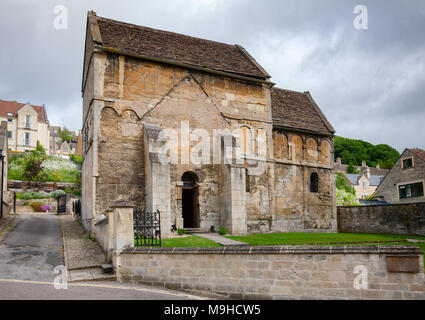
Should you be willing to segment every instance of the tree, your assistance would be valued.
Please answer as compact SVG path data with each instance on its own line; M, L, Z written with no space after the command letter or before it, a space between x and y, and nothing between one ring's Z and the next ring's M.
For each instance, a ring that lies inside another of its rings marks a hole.
M44 171L44 169L42 165L47 156L44 149L37 140L37 145L36 149L31 152L29 156L26 157L24 164L24 170L23 177L31 181L35 181L38 183L45 181L47 179L47 175Z
M68 142L72 140L72 136L73 136L71 131L69 131L65 126L64 129L59 129L59 131L58 133L62 143L63 142L67 141Z
M350 163L347 168L347 173L350 174L355 174L357 173L356 168L353 164L354 163Z
M373 144L360 140L348 139L336 136L334 140L335 144L335 158L341 157L342 163L347 164L351 163L355 166L360 166L364 160L367 164L369 167L374 167L378 164L383 168L391 168L396 163L400 156L398 151L388 145L382 144L374 146Z

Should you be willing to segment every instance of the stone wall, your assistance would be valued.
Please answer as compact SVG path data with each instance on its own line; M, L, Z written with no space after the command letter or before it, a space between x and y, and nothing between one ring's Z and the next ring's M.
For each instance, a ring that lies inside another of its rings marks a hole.
M397 162L381 183L377 190L378 195L384 199L385 201L393 204L398 203L402 203L425 202L425 196L404 199L400 199L399 190L399 186L416 183L423 183L425 189L425 162L408 150L405 151ZM402 161L409 158L413 158L413 167L406 169L402 168Z
M150 248L126 249L115 259L116 273L119 281L134 282L201 294L214 294L225 298L250 299L425 299L425 280L423 260L423 253L419 248L410 246L384 247L316 247L287 246L283 247L198 248L174 248L154 249ZM362 275L367 275L367 289L357 290L354 285L356 279L359 275L358 270L362 270Z
M338 231L344 233L367 233L390 234L413 235L420 235L425 236L425 203L417 203L413 204L396 204L385 206L338 207Z
M20 193L31 191L39 191L50 192L58 190L62 190L69 189L76 190L79 188L79 184L70 183L48 182L34 183L36 182L30 181L8 180L8 187L10 191L14 191Z

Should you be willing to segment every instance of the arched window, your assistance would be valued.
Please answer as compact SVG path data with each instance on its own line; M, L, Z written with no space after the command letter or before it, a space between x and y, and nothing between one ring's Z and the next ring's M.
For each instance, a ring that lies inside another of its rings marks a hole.
M240 145L241 153L245 155L252 155L253 147L252 133L250 128L245 126L244 126L240 128Z
M310 179L310 192L313 193L318 193L319 185L319 178L317 173L312 173Z

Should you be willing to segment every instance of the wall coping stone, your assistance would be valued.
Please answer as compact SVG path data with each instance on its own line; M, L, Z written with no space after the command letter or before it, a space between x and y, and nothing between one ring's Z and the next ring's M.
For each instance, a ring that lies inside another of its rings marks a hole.
M423 251L419 248L415 246L409 246L404 246L235 246L219 248L133 248L128 248L122 251L123 254L223 254L221 255L230 254L385 254L408 255L423 255Z
M111 204L111 208L136 208L136 206L131 203L127 201L116 201L112 206Z
M360 208L377 207L381 207L398 206L415 205L420 205L420 204L424 205L425 203L425 202L414 202L412 203L396 203L376 205L371 205L353 206L337 206L337 208Z

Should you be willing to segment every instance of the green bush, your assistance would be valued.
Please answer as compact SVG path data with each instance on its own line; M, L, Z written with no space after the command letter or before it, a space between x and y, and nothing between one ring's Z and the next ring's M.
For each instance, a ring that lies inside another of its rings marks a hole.
M223 236L227 234L228 232L227 228L221 227L218 231L219 234Z
M26 200L44 199L46 199L50 198L50 195L48 193L42 192L26 192L21 195L21 199Z
M31 206L35 212L42 212L41 207L43 204L39 202L35 202L31 203Z
M27 201L25 201L24 204L24 206L28 206L31 204Z
M52 198L56 199L60 196L62 196L66 194L66 192L62 190L57 190L50 193L50 198Z
M70 155L70 159L76 163L81 165L82 163L82 158L81 156L77 156L72 154Z
M178 229L177 233L178 231L178 235L182 236L182 235L186 234L186 231L183 229Z

